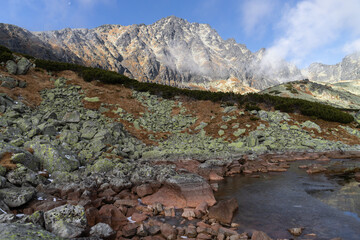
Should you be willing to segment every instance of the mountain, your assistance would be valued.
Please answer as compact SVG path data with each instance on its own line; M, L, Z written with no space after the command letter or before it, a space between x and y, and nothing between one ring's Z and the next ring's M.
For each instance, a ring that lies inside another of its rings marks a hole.
M360 51L352 54L345 56L341 62L337 64L333 65L328 65L319 63L315 63L311 64L308 68L303 71L308 76L311 81L322 82L335 82L353 80L360 80Z
M0 43L15 51L30 53L29 47L25 44L15 45L15 41L23 43L32 38L43 49L51 49L57 58L68 62L80 60L82 64L99 67L118 72L141 81L154 82L175 86L215 90L228 90L238 92L256 91L256 89L264 89L286 80L302 79L301 71L294 66L285 62L279 67L262 67L262 59L267 50L263 49L253 53L242 44L237 43L234 39L223 40L218 33L207 24L191 23L183 19L172 16L160 20L150 25L143 24L126 26L116 25L105 25L92 29L65 29L57 31L37 32L30 32L20 28L11 29L5 24L1 24L0 30L5 32L4 37L0 39ZM55 57L41 52L32 55L52 59ZM26 32L26 38L16 32Z

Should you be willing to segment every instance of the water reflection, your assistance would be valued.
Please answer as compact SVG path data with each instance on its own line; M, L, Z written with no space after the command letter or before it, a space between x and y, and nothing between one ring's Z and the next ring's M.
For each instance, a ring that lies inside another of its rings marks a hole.
M338 179L329 179L324 174L310 175L297 167L305 162L295 162L287 172L281 173L272 173L260 175L260 178L254 178L242 176L231 177L227 178L219 184L219 191L215 194L218 200L235 196L239 203L239 209L234 218L234 222L240 223L240 231L251 231L254 229L265 231L273 238L292 238L287 229L294 227L305 227L303 235L313 233L317 235L316 239L329 239L337 237L341 237L344 239L359 239L360 233L360 224L358 216L360 212L360 191L359 184L355 182L348 182L340 185Z

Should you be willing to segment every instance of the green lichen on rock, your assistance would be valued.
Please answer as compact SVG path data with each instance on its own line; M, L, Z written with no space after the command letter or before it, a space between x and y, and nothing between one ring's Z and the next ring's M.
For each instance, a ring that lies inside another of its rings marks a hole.
M85 97L84 100L90 102L99 102L100 101L99 97Z
M97 160L93 165L88 167L89 170L93 172L100 173L105 173L110 171L113 170L116 165L112 160L106 158L102 158L102 159Z
M43 229L39 226L31 223L0 223L0 240L30 240L28 239L35 240L61 240L64 238L61 238L52 233L49 232Z

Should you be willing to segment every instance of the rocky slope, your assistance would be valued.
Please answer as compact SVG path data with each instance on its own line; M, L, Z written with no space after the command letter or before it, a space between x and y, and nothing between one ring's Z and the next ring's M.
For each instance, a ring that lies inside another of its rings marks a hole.
M54 75L43 70L33 68L30 63L25 71L12 71L14 67L23 69L23 63L30 61L19 57L0 67L0 220L1 239L10 239L15 234L20 239L53 239L87 237L94 239L121 239L135 237L147 239L175 239L184 237L206 239L270 239L265 233L254 231L250 234L236 232L237 224L231 222L234 211L238 208L236 201L232 200L216 203L213 193L218 187L217 183L209 183L208 180L220 180L224 176L236 174L255 174L259 172L285 172L288 165L285 159L353 158L359 155L359 142L360 132L353 123L343 125L316 120L294 114L288 114L270 110L246 111L240 106L227 106L207 101L195 101L179 96L171 101L148 93L137 92L119 85L106 85L97 81L86 82L72 71L64 71ZM292 152L289 156L277 156L276 152ZM317 166L308 168L313 172L324 171ZM166 221L171 217L174 227Z
M356 93L356 89L353 89L354 94L348 91L348 83L339 83L331 85L326 85L305 80L303 81L298 81L281 84L264 90L260 93L272 94L271 95L294 98L297 98L315 102L319 102L330 105L340 108L353 109L360 109L360 96ZM352 83L350 86L353 87Z
M255 89L263 89L285 80L302 78L300 71L293 65L283 62L281 67L274 68L270 67L264 68L260 66L265 50L264 48L253 54L245 45L236 43L233 39L223 40L216 31L206 24L190 23L185 20L172 16L160 20L150 25L141 24L128 26L114 25L105 25L92 29L65 29L57 31L41 32L35 32L31 33L23 29L4 24L0 24L3 37L0 39L0 43L12 49L20 52L33 53L26 44L27 39L33 39L41 49L45 48L50 49L60 59L68 61L81 60L85 65L97 66L124 74L140 81L148 81L182 87L187 87L216 90L229 90L238 92L251 91ZM34 56L46 58L54 58L38 51ZM227 81L225 85L220 81Z
M303 70L308 77L311 81L332 83L341 81L358 80L360 79L360 53L358 52L346 56L340 63L333 65L327 65L319 63L315 63L311 64L308 68Z

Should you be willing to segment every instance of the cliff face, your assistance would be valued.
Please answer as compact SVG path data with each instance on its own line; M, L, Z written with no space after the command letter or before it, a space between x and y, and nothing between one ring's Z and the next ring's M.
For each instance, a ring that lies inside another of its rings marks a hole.
M308 69L304 70L308 72L309 80L320 82L337 82L347 80L356 80L360 79L360 52L359 52L348 55L343 58L342 62L335 65L327 65L319 63L314 63L310 65Z
M173 17L164 18L150 25L133 25L129 26L113 25L105 25L92 29L65 29L57 31L39 32L31 33L25 30L42 48L54 50L55 57L67 61L81 60L85 65L96 66L116 71L141 81L154 82L176 86L218 90L229 90L237 92L248 91L255 89L262 89L277 84L282 81L301 77L300 71L294 66L284 62L281 68L264 68L260 66L265 50L263 49L253 54L245 45L236 43L233 39L223 40L216 31L206 24L190 23L186 20L171 16ZM6 44L2 43L12 49L12 38ZM48 56L44 53L38 53L44 57L53 59L53 56ZM19 38L24 40L20 34Z

